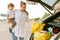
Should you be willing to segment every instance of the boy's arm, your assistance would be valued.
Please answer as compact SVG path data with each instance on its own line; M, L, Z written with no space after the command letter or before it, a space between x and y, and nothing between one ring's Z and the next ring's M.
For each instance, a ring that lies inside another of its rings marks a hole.
M7 19L7 20L9 24L9 14L6 15Z
M9 14L6 15L8 23L11 23L11 20L9 18Z
M6 15L8 21L9 18L9 14Z

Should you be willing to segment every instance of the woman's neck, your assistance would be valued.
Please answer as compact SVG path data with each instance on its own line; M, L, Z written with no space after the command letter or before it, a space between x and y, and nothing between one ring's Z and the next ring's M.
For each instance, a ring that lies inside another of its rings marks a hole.
M25 12L25 10L23 10L19 9L23 12Z

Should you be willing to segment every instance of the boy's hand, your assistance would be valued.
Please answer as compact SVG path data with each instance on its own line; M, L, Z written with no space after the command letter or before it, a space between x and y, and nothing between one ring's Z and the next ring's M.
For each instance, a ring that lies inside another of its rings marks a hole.
M13 20L8 20L8 23L11 23L12 21Z

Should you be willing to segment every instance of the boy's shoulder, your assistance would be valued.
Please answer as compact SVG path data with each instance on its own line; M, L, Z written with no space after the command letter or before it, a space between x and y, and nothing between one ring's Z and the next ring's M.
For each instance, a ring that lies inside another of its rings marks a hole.
M10 11L9 9L7 12L14 12L14 10Z
M7 13L8 14L11 12L8 10Z

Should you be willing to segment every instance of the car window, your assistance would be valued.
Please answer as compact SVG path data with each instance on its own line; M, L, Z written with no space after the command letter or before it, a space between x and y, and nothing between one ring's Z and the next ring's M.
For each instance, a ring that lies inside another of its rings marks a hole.
M43 2L49 5L49 6L53 6L57 1L58 0L51 0L53 1L49 0L40 0Z

